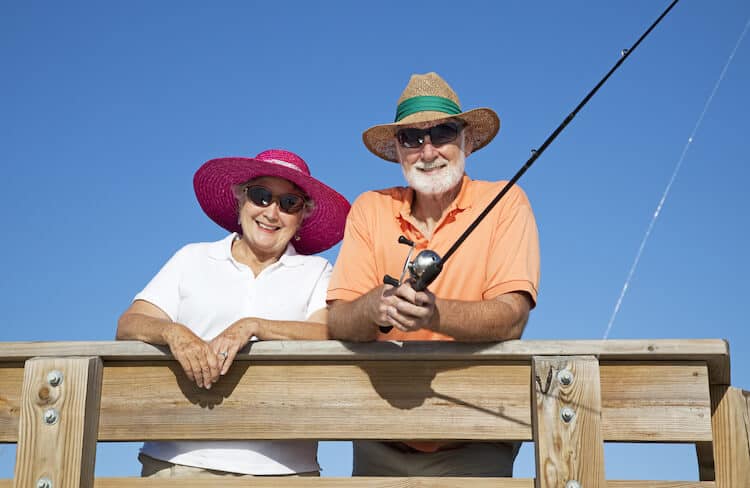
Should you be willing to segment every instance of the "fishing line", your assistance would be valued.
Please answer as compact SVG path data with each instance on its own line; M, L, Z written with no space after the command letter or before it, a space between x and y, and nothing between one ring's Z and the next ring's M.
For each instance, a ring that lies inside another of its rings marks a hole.
M750 26L750 17L747 22L719 76L710 94L705 103L702 111L684 147L670 178L654 212L637 252L611 316L602 340L606 340L609 335L635 272L638 265L647 242L654 226L659 216L673 184L681 168L682 164L698 130L727 71L736 53Z

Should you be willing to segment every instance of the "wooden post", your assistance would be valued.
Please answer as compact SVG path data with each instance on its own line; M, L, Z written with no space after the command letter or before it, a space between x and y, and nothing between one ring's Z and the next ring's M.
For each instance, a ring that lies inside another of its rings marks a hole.
M697 442L695 444L698 466L699 480L704 481L715 481L713 450L713 442Z
M591 356L549 357L538 356L533 358L532 371L532 428L534 433L536 462L536 488L569 488L576 485L585 488L605 487L603 440L601 426L601 395L599 365L597 359Z
M26 361L23 381L14 488L45 486L53 488L91 488L94 484L94 470L103 366L100 357L64 358L34 358Z
M716 488L728 488L747 487L750 470L750 450L746 420L747 402L742 390L724 385L711 385L712 422L713 438L713 450L715 465Z
M747 437L747 445L749 452L750 450L750 391L741 390L745 400L744 417L745 429ZM747 454L750 456L750 452Z

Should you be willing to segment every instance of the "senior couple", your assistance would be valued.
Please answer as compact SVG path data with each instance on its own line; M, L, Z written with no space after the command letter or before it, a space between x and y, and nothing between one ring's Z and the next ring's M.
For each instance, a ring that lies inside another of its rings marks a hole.
M252 158L221 158L206 162L194 175L196 197L207 216L231 233L219 242L190 244L180 249L145 287L119 319L117 337L167 345L190 380L207 389L229 370L239 349L252 340L336 339L350 341L399 340L497 341L520 338L537 296L539 261L537 229L530 205L522 189L514 186L458 250L430 288L416 293L408 282L396 287L382 283L384 274L400 275L407 249L397 241L401 234L415 243L415 249L447 250L499 191L504 183L471 180L465 173L465 157L490 143L501 126L497 113L485 107L462 112L456 93L436 74L413 75L397 103L395 123L372 126L362 134L368 150L383 159L400 164L408 185L364 193L351 206L341 194L312 177L304 160L288 150L267 150ZM139 456L144 477L196 477L279 475L318 476L315 441L145 442ZM518 443L489 443L364 442L354 442L354 476L511 476ZM335 266L315 255L344 239Z

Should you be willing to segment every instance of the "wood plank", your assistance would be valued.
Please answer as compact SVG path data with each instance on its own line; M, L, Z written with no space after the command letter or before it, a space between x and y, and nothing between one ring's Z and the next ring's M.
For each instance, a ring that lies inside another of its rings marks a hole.
M750 450L750 391L742 390L742 395L744 396L745 402L744 416L745 430L747 437L747 445Z
M533 488L533 479L491 478L399 478L393 477L367 478L363 477L345 478L279 477L264 477L239 480L221 480L221 486L264 487L290 488L309 487L394 488L450 488L462 487L471 488ZM132 486L175 488L205 488L217 486L217 480L170 480L156 484L145 482L130 484L128 479L115 480L111 479L97 483L96 488L126 488Z
M600 369L602 390L603 430L606 441L681 442L711 441L711 408L706 364L698 362L664 362L637 363L621 362L602 363Z
M610 480L606 482L604 486L607 488L715 488L716 486L713 481L705 481L701 482L691 481L633 481L629 480L615 481Z
M723 385L711 385L712 418L714 455L716 482L717 488L734 488L747 485L750 471L750 448L745 423L746 400L741 390Z
M303 415L318 428L318 433L331 435L337 418L331 408L342 409L340 414L358 418L373 408L387 407L380 425L391 423L391 431L410 410L394 407L387 401L404 392L413 397L402 400L407 406L423 397L430 371L421 364L409 361L386 367L384 361L364 362L366 369L358 368L357 363L304 361L292 362L263 361L256 363L241 362L210 392L200 391L185 382L176 363L105 362L102 407L99 440L135 440L156 439L180 421L203 425L202 430L192 425L192 435L235 435L241 438L259 434L254 430L239 431L208 425L208 421L234 423L247 412L245 406L257 402L259 390L267 390L262 395L275 395L274 391L284 391L287 403L292 402L292 396L299 394L307 406L317 399L327 408L294 412L296 425L302 426ZM706 385L706 366L702 363L647 362L643 363L616 362L601 364L603 433L605 441L688 442L711 442L710 401ZM468 426L467 434L488 438L505 435L530 440L529 366L523 363L447 361L443 365L461 375L471 376L482 385L474 392L467 388L450 392L444 388L455 388L446 376L447 386L431 385L435 391L466 403L465 409L474 412L464 421L483 421L485 416L470 404L511 417L503 422L497 418L488 424L499 430L478 430L479 426ZM16 442L22 371L17 366L8 368L0 367L0 442ZM487 397L485 373L495 375L501 391ZM449 400L432 397L420 409L448 409ZM149 424L141 429L141 414L157 410L167 416L161 419L148 418ZM250 365L253 372L260 366L266 368L259 378L238 378ZM412 389L402 371L422 370ZM284 436L300 435L314 438L315 433L305 425L305 432L285 432ZM274 400L259 406L270 418ZM360 431L342 431L338 436L361 435ZM217 405L213 410L199 407L201 403ZM300 389L298 378L306 377L304 389ZM283 411L292 413L294 408L288 404ZM391 389L383 393L383 383ZM454 434L465 426L457 425ZM136 396L133 392L149 393Z
M186 439L196 437L211 439L282 439L309 438L325 440L342 439L488 439L498 432L505 433L510 441L530 438L529 387L529 365L483 362L475 366L454 362L360 362L356 364L299 362L239 363L209 391L201 390L186 380L178 365L174 364L168 369L159 364L140 366L123 363L105 369L100 434L101 440ZM133 390L144 393L135 398Z
M719 339L662 339L648 340L508 341L498 343L410 342L347 343L336 341L264 341L254 343L237 356L239 361L314 359L321 360L341 360L348 361L354 358L366 360L423 360L425 355L437 360L465 360L469 355L475 360L523 360L530 361L532 356L594 355L602 361L625 360L646 360L705 361L709 364L710 382L714 384L730 384L729 367L729 347L726 341ZM169 360L171 356L166 348L135 341L99 341L89 342L0 342L0 362L11 361L24 361L30 357L75 355L80 356L100 356L104 360Z
M16 363L0 363L0 443L5 442L17 442L18 437L18 422L20 414L21 396L23 382L24 366L23 362Z
M26 362L24 376L16 462L14 477L14 487L36 486L39 479L47 478L58 488L93 487L97 429L99 414L99 403L103 365L98 357L70 358L32 358ZM61 372L59 384L50 381L48 374L55 371Z
M533 488L534 479L514 478L368 478L363 477L353 478L300 478L284 477L278 478L264 477L264 478L236 480L232 479L221 480L221 487L249 487L272 486L280 488L317 487L390 488L460 488L464 487L485 488ZM199 480L181 479L104 478L96 478L94 488L127 488L131 487L168 488L214 488L217 480L207 479ZM600 488L717 488L713 481L698 482L692 481L661 481L609 480ZM12 480L0 479L0 488L12 488Z
M532 391L532 413L535 444L536 470L536 488L558 488L573 480L578 481L582 487L603 486L605 480L602 423L602 411L599 366L598 360L590 356L573 357L534 357L532 364L532 371L535 379ZM569 372L567 385L562 375Z

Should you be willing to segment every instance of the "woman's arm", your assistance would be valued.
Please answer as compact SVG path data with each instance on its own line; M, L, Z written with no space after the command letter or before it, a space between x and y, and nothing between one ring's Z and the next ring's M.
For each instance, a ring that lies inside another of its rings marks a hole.
M253 336L261 340L328 340L328 329L326 324L327 314L327 308L323 308L311 314L307 321L289 321L273 320L251 317L240 319L210 341L210 346L217 355L222 356L226 353L226 358L222 366L220 374L225 375L235 358L238 351L248 343Z
M173 355L179 362L189 379L199 386L208 389L220 378L220 359L211 347L184 325L173 322L165 312L151 303L144 300L135 300L119 319L116 335L116 340L136 340L161 345L168 345Z

